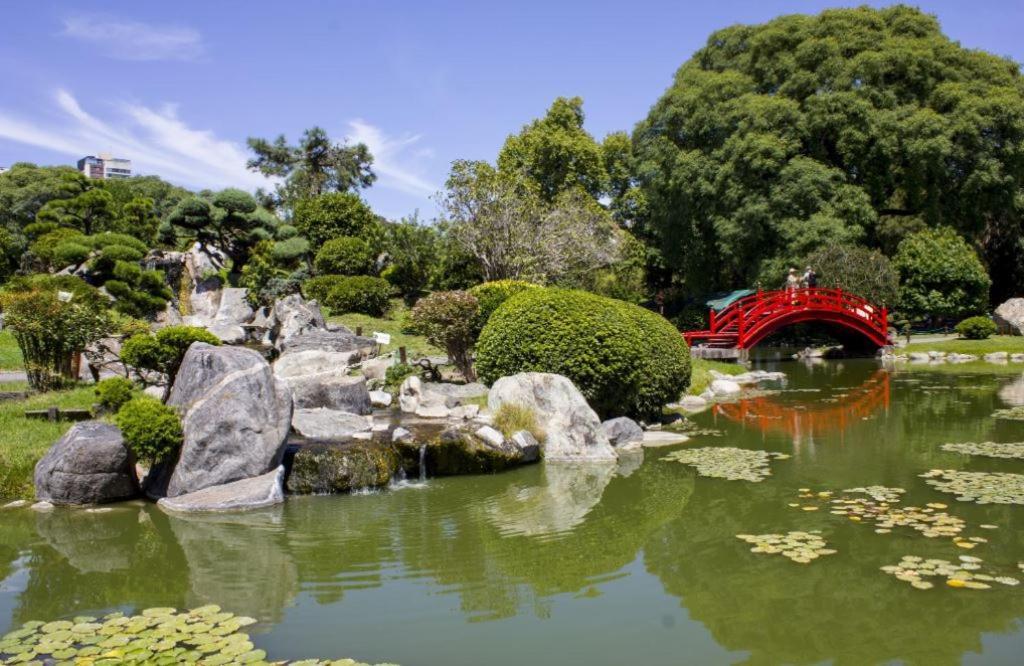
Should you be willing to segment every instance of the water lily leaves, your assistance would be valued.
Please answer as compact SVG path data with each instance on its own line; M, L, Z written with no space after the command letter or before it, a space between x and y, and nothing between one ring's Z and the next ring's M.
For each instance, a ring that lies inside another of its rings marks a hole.
M993 417L998 419L1013 420L1024 420L1024 406L1020 406L1011 408L998 410L993 413Z
M1005 443L987 442L975 443L970 442L966 443L952 443L944 444L941 448L946 451L964 454L1006 459L1024 459L1024 442Z
M699 475L707 477L758 482L771 475L769 464L772 459L779 460L789 458L787 454L766 451L742 449L731 447L703 447L675 451L662 458L661 460L679 462L694 467Z
M212 665L266 663L266 652L255 648L248 635L238 629L257 623L255 619L224 612L217 605L209 605L191 611L179 612L172 608L150 608L135 617L113 612L99 620L91 616L78 616L73 621L29 622L0 638L0 664L73 664L77 666L119 666L123 664L164 664L197 663ZM359 662L352 660L325 661L307 660L299 663L359 666Z
M930 589L935 585L926 578L945 578L945 585L952 588L978 590L991 589L994 582L1009 586L1016 586L1020 582L1015 578L1007 576L995 576L981 572L983 559L971 556L959 556L959 563L940 559L924 559L920 557L907 555L897 564L880 567L882 571L893 576L897 579L908 583L916 589Z
M739 539L754 545L750 552L769 554L780 554L794 562L806 564L822 556L834 554L838 551L826 547L826 542L819 532L792 531L785 534L770 534L752 535L744 534L736 535Z
M1024 504L1024 475L1008 473L976 472L934 469L919 475L939 491L956 495L957 501L970 502L981 504Z

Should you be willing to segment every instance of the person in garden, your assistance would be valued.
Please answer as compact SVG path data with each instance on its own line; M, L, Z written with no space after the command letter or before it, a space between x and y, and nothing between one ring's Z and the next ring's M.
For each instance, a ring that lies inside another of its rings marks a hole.
M805 273L803 277L803 286L807 288L815 288L817 285L817 277L816 273L811 266L807 266Z
M794 267L791 267L788 272L786 279L785 289L788 291L794 291L801 285L801 279Z

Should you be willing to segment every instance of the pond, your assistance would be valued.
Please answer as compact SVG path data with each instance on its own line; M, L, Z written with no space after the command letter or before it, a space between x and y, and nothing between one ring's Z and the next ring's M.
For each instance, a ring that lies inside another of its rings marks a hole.
M433 479L384 492L349 496L290 498L283 507L242 515L181 519L139 502L119 505L107 512L10 510L0 514L0 632L26 621L161 606L189 608L212 603L259 620L249 629L253 642L272 658L345 657L415 666L552 664L809 663L1019 663L1024 649L1024 587L993 583L990 589L952 589L939 577L933 589L917 589L880 569L908 555L958 562L961 555L983 559L982 572L1024 579L1024 506L963 503L918 476L934 468L1024 473L1024 461L970 456L940 448L949 442L1024 441L1024 422L992 419L991 413L1024 398L1024 376L988 366L885 370L876 361L764 364L791 375L787 388L698 415L691 420L699 430L685 446L650 450L612 466L533 466L494 476ZM833 513L843 490L868 486L906 489L896 502L962 518L961 547L946 535L931 539L911 526L882 527ZM676 449L721 446L785 453L770 460L771 476L755 483L697 476L693 467L663 458ZM835 553L804 564L757 551L736 536L813 530Z

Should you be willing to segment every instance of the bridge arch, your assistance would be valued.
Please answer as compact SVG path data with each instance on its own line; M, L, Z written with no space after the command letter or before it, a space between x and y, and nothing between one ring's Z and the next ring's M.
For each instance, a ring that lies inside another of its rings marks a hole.
M838 289L807 288L790 291L758 292L737 300L719 312L711 311L709 317L709 330L684 332L688 344L740 349L750 349L778 330L797 323L823 323L856 336L872 347L878 348L888 344L887 308L877 306L860 297Z

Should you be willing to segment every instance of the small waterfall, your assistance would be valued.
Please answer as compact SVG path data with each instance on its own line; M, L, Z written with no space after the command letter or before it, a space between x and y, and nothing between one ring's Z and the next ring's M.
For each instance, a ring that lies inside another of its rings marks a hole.
M426 463L427 444L422 444L419 450L419 474L420 482L424 482L427 480Z

